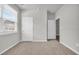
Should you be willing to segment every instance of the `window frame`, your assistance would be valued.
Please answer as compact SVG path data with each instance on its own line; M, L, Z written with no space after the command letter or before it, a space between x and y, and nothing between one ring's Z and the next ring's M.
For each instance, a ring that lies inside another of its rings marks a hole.
M3 5L1 5L1 15L0 19L3 20L4 20L3 15L3 10L5 9L4 6L6 6L6 5L12 9L13 9L14 12L15 10L16 16L15 14L16 19L16 23L15 21L16 25L15 28L16 28L15 32L5 33L4 34L1 32L0 31L0 35L9 34L16 33L17 31L17 16L18 12L13 8L9 5L7 4ZM8 18L7 20L9 20ZM4 31L3 30L3 32L4 32ZM8 32L8 31L7 30L7 32Z

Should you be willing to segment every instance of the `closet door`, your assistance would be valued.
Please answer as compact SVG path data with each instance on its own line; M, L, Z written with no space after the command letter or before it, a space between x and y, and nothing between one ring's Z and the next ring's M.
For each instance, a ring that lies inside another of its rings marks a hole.
M33 39L33 18L31 17L23 17L22 20L22 41L32 41Z

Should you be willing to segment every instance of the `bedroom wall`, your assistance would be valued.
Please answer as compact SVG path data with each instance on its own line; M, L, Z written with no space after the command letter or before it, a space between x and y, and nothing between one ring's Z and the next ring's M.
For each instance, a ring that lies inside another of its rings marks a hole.
M75 5L74 3L74 5L70 4L71 5L65 5L60 8L56 13L56 19L59 18L60 20L60 43L64 44L66 46L71 49L78 54L79 54L79 35L78 37L79 33L79 5Z

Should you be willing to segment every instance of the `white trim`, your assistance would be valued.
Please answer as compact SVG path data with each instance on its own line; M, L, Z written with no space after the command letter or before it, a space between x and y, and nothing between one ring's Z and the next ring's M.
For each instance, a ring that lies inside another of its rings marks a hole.
M19 41L17 42L6 49L1 52L0 51L0 56L2 54L13 47L19 43L21 41Z
M79 55L79 52L73 49L67 45L62 42L59 42L74 52Z

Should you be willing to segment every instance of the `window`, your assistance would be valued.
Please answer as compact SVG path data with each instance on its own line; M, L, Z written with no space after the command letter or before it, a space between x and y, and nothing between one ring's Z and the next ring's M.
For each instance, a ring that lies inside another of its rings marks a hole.
M7 5L1 5L0 8L0 34L1 32L12 33L17 31L17 13L11 6Z

